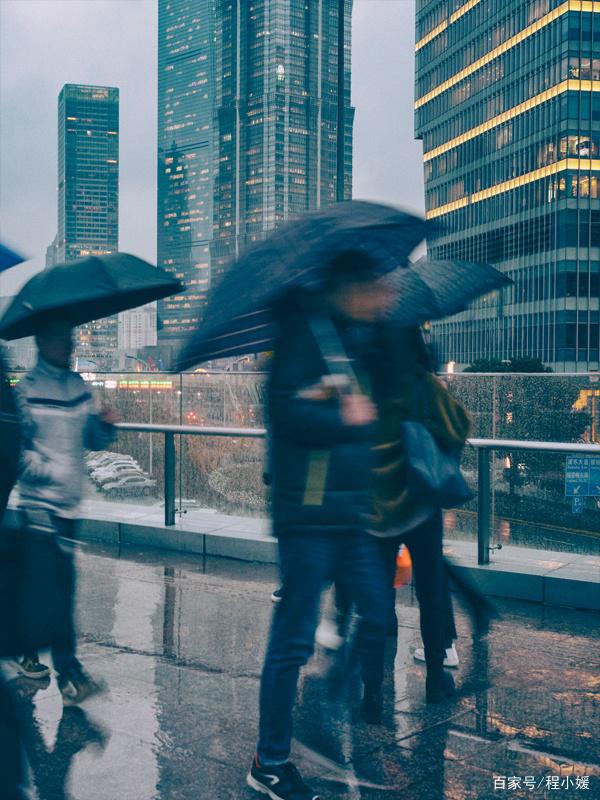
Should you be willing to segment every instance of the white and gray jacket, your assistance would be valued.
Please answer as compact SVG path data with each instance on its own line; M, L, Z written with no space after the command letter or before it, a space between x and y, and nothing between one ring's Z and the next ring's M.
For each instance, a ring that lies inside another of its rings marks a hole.
M102 421L95 406L93 398L80 375L70 370L58 368L50 364L40 356L37 365L17 385L17 397L22 423L23 445L18 485L19 507L23 509L43 509L64 518L77 518L82 497L85 473L84 450L103 450L114 438L114 427Z

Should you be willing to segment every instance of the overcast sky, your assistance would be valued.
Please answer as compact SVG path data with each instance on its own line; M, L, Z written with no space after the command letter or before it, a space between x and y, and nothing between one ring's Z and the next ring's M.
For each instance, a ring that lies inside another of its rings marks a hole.
M32 262L19 266L0 277L0 295L13 293L21 283L44 264L45 250L56 234L57 96L64 83L111 85L120 88L120 249L155 260L156 197L157 0L0 0L0 238L29 256ZM413 139L414 0L355 0L353 23L353 102L355 106L354 197L382 200L421 210L423 206L421 144Z

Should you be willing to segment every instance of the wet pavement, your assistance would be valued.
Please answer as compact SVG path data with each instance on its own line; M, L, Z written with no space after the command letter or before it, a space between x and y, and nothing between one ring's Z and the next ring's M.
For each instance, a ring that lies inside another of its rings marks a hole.
M24 678L10 680L17 697L31 769L30 797L39 800L247 800L260 797L245 786L245 774L254 749L259 675L272 606L268 595L278 583L275 566L164 553L123 552L118 555L87 546L80 556L80 655L88 671L107 680L108 691L77 708L64 709L54 678L43 685ZM412 659L413 648L419 645L418 610L410 587L398 593L399 640L389 640L383 725L369 727L356 716L357 696L344 706L330 704L324 690L325 656L318 653L301 677L293 757L324 800L411 800L573 797L600 798L600 655L597 614L509 601L500 604L502 616L487 639L473 643L467 618L458 612L460 668L455 672L460 691L457 700L428 708L424 702L424 668Z

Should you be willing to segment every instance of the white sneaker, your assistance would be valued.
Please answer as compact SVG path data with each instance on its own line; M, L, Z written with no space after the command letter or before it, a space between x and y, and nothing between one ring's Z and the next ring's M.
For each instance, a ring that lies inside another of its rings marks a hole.
M454 642L450 647L445 650L445 657L443 663L444 667L456 668L459 664L459 657L454 644ZM425 655L423 646L415 649L413 656L417 661L425 661Z
M316 642L322 647L329 650L336 651L340 649L344 642L343 637L339 635L336 625L329 619L323 619L320 623L316 631L315 638Z

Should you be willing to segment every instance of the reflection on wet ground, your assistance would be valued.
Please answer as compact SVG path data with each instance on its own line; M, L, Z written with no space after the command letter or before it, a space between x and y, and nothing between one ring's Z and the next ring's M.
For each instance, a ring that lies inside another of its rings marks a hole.
M89 671L106 679L109 691L78 708L64 709L53 678L44 685L16 677L10 682L17 694L30 765L31 797L41 800L244 800L257 796L244 783L256 733L258 678L272 606L268 596L278 580L275 567L162 553L125 552L118 557L87 547L80 557L80 599L81 657ZM409 586L398 596L398 654L390 638L383 726L364 725L356 715L357 696L347 707L333 706L327 701L322 682L324 656L317 656L300 679L294 757L324 800L442 799L455 800L530 797L600 797L599 711L600 680L597 618L593 614L512 602L502 604L503 616L486 641L472 642L466 617L459 615L460 693L456 701L429 708L424 704L424 670L411 656L419 642L418 612Z

